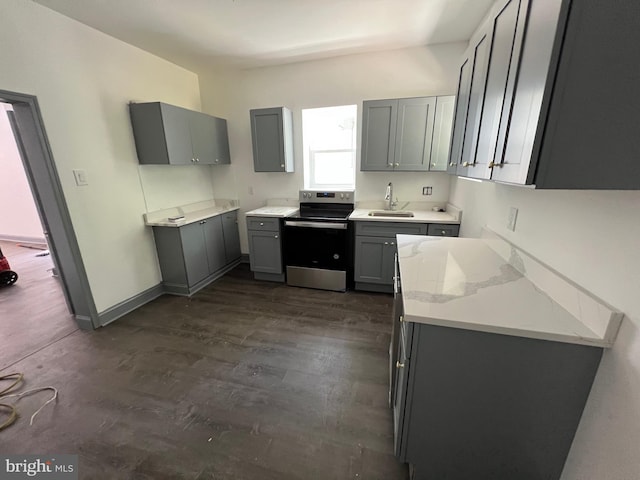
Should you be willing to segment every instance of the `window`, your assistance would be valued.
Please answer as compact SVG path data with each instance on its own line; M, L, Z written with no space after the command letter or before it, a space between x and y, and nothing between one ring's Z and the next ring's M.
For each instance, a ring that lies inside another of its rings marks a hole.
M304 189L355 189L356 141L356 131L357 105L352 105L309 109L302 109L303 139Z

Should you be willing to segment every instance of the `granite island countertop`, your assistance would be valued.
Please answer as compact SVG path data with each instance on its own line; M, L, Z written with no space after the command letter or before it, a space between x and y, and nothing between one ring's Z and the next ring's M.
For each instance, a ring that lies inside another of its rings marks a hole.
M405 321L569 343L606 347L612 346L623 315L618 311L492 232L487 232L486 237L481 239L398 235L398 253Z

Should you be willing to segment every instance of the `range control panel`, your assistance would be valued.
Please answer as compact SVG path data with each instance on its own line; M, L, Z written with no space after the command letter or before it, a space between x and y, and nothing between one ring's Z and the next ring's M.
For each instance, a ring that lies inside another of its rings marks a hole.
M355 192L353 190L349 191L322 191L304 190L299 192L299 198L300 202L313 203L354 203Z

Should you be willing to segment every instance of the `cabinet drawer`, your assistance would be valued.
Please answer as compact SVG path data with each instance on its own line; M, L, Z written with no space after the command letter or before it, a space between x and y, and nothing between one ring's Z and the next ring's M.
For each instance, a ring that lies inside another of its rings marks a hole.
M442 236L457 237L459 233L459 225L455 224L428 224L428 235L433 236Z
M356 235L393 237L397 234L402 234L427 235L427 225L407 222L374 222L360 221L356 223Z
M247 224L248 230L263 231L270 231L279 232L279 218L269 217L247 217Z

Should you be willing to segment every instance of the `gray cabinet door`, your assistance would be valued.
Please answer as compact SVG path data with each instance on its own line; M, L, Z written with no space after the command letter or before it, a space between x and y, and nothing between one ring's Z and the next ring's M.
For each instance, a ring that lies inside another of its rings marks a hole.
M193 159L189 124L189 112L182 108L158 102L131 104L129 108L139 164L191 164Z
M436 100L435 116L434 123L431 150L431 155L429 171L446 171L449 157L455 104L455 96L438 96Z
M356 282L389 285L393 285L394 258L394 254L396 250L395 243L395 237L381 237L355 236L355 253L354 278Z
M499 132L501 123L506 129L513 95L513 87L520 47L522 43L522 38L528 2L524 0L505 0L493 20L493 35L486 87L475 162L476 166L467 173L472 177L486 179L490 178L494 162L499 162L504 145L504 135L500 136Z
M237 211L233 211L222 215L222 226L224 237L224 241L226 264L230 263L240 258L241 254L237 215Z
M210 270L206 261L203 260L207 258L207 250L204 231L200 222L196 222L185 226L179 227L182 247L182 252L176 251L172 255L183 255L187 279L187 284L190 286L195 284L202 280L209 275ZM165 252L165 254L171 254L171 252Z
M436 102L436 97L425 97L421 98L398 99L395 150L393 164L395 170L404 171L428 171L431 155L431 146L433 134Z
M449 163L447 169L447 173L456 174L458 165L461 163L462 147L467 123L467 115L469 103L469 94L472 66L472 60L468 55L462 63L460 68L459 75L455 111L454 124L451 143Z
M221 216L217 216L206 219L201 222L204 234L206 246L206 255L209 274L216 272L226 265L225 244L222 226Z
M227 120L221 118L213 117L213 128L214 146L215 144L214 153L213 164L218 165L231 164L227 124Z
M250 111L251 128L254 164L254 172L293 172L292 152L288 152L292 147L292 134L290 120L291 113L285 107L254 109Z
M457 168L457 175L468 176L469 174L468 170L475 167L475 160L483 106L488 64L492 38L492 31L488 29L480 32L472 41L473 48L472 65L472 69L469 93L469 103L464 137L462 145L461 162Z
M257 272L275 274L283 274L282 263L281 246L279 233L270 231L249 231L248 234L250 253L250 266L252 271Z
M213 134L215 129L215 118L198 112L189 112L189 124L193 154L196 164L213 164L215 159L216 141Z
M398 100L375 100L363 102L361 154L361 171L393 171L394 163L398 104Z

